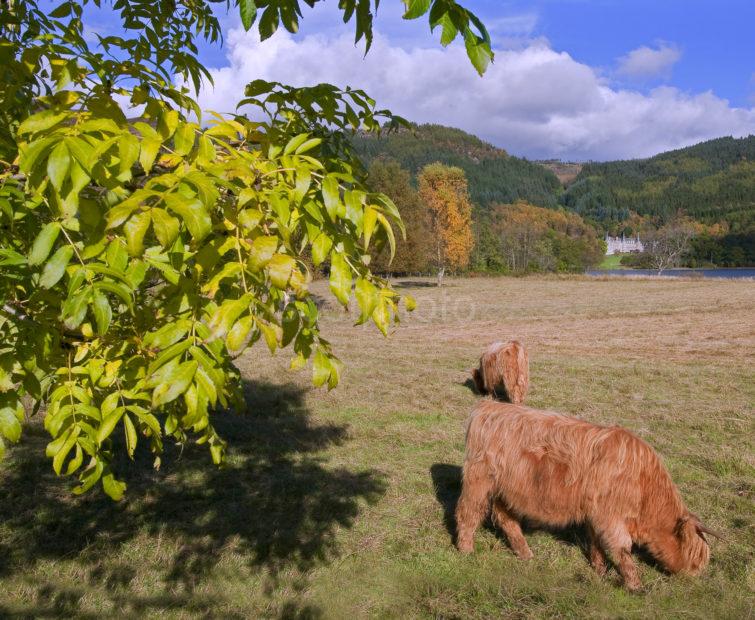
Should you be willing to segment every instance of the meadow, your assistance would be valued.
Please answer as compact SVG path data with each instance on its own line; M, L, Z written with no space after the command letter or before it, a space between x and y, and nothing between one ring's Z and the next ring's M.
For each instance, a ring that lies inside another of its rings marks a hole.
M128 475L127 497L117 504L97 493L73 498L68 481L54 477L43 450L48 438L37 419L29 423L23 444L12 449L0 470L0 615L7 617L428 618L748 618L755 614L755 285L752 281L563 277L452 279L440 290L424 280L396 280L396 287L415 296L419 307L386 339L373 328L352 326L355 318L332 304L323 281L313 286L323 301L323 327L346 366L340 387L331 392L310 388L310 373L290 371L285 350L272 358L258 346L240 359L248 405L246 415L220 414L216 425L229 443L228 465L216 470L202 445L171 449L154 472L149 454L139 450ZM530 405L570 413L598 423L624 425L651 443L662 456L690 509L728 539L712 542L712 562L701 578L669 577L648 561L639 562L645 593L633 596L622 589L614 568L601 580L590 568L583 553L584 533L578 528L554 532L530 529L525 533L536 558L524 564L512 555L504 538L489 526L478 534L475 554L461 557L452 546L452 515L459 492L464 420L479 397L472 392L468 371L487 342L517 337L527 343L531 362Z

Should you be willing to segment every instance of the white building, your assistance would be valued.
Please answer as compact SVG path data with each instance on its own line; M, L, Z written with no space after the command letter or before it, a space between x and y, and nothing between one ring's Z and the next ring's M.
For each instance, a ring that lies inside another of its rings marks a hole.
M644 246L639 237L639 234L635 237L626 238L623 233L621 237L612 237L606 234L605 241L607 246L606 255L611 255L619 253L638 253L644 251Z

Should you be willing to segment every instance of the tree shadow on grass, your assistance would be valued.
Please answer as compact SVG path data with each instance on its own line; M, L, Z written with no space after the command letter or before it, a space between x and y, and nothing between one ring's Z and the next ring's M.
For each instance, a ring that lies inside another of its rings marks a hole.
M98 491L79 498L71 496L68 485L54 476L43 449L49 439L40 425L31 425L24 444L12 450L12 456L0 481L0 523L4 558L0 563L0 577L12 571L31 571L37 561L73 558L87 571L89 587L106 592L117 611L137 614L149 610L180 609L198 614L211 613L216 601L192 595L229 549L247 559L249 565L269 576L271 589L279 572L291 568L303 571L337 556L336 530L351 527L362 502L374 503L386 489L381 473L329 467L322 450L348 441L348 429L341 425L312 423L300 387L251 382L246 384L248 415L218 414L213 423L229 444L228 465L220 469L212 466L206 446L188 446L182 451L167 448L160 472L153 470L151 454L141 445L129 469L119 468L126 476L128 491L125 500L115 504ZM155 563L155 548L164 539L174 544L165 543L164 595L158 597L140 596L133 587L140 570L138 559L124 563L120 547L132 543ZM83 591L56 589L55 583L37 584L37 606L16 612L20 615L74 615ZM284 616L317 616L316 609L300 609L293 600L280 611ZM13 612L0 606L0 614Z

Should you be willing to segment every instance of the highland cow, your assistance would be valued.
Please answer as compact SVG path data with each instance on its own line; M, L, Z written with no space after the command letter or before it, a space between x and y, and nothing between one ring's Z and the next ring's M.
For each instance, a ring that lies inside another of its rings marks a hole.
M584 524L589 534L589 560L600 576L606 572L606 555L612 559L629 590L639 590L641 585L637 569L631 555L632 543L642 545L670 572L698 575L709 562L709 547L703 533L718 535L705 527L695 515L688 511L660 458L648 444L621 427L603 427L553 412L485 400L473 412L468 423L462 493L456 510L457 546L461 552L472 552L475 531L492 507L494 520L504 532L513 551L522 560L533 556L522 533L520 522L523 518L550 527Z
M473 379L479 394L490 394L516 404L522 404L528 392L529 374L528 356L525 347L519 342L515 340L507 343L497 342L490 344L480 358L479 367L471 371Z

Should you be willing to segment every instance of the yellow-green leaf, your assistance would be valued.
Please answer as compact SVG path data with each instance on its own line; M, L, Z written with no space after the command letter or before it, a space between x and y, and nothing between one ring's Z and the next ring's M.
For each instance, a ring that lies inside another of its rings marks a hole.
M167 248L172 245L179 233L179 221L164 210L158 208L154 208L150 210L154 233L163 248Z
M51 152L47 164L47 172L51 183L59 192L69 172L71 161L70 153L65 143L61 141Z
M379 300L379 296L377 288L374 284L365 278L359 278L356 283L355 288L355 295L361 311L361 315L358 323L363 323L371 317Z
M40 286L44 288L50 288L56 284L63 276L66 268L70 261L74 253L73 247L69 245L65 245L58 249L44 266L39 282Z
M341 201L340 200L339 185L337 179L330 175L327 175L322 182L322 193L325 206L331 221L335 222L340 206Z
M287 288L293 272L296 268L296 262L293 257L283 254L274 254L271 258L267 266L268 274L273 285L283 291Z
M124 225L124 232L126 239L126 243L128 251L131 256L139 256L143 253L144 245L144 238L151 222L150 211L140 211L132 216Z
M338 300L345 306L348 304L351 293L352 277L351 269L343 255L339 252L333 251L331 255L331 264L329 281L330 289Z
M43 227L35 239L29 255L28 261L29 265L36 265L41 264L48 257L53 246L60 232L60 224L57 222L50 222Z
M253 271L257 271L266 266L277 249L279 242L278 236L261 236L254 239L251 246L249 265Z
M162 383L155 388L153 392L152 403L153 407L158 407L172 401L185 392L193 380L197 367L197 362L194 360L183 363L177 366L164 376Z
M124 407L117 407L110 413L104 417L97 431L96 441L98 445L101 445L112 433L115 427L120 420L124 413L125 409Z

